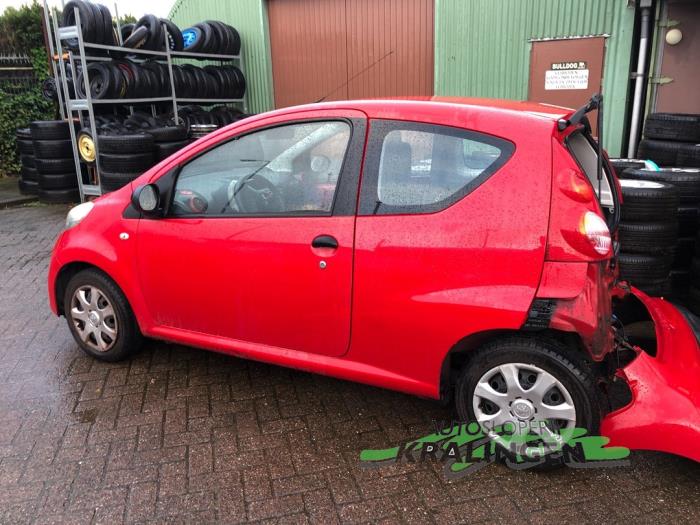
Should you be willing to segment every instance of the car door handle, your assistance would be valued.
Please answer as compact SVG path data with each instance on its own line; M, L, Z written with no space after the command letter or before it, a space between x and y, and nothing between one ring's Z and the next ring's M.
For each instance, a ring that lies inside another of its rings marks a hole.
M319 235L312 240L311 246L314 248L328 248L337 249L339 245L337 240L333 236L327 235Z

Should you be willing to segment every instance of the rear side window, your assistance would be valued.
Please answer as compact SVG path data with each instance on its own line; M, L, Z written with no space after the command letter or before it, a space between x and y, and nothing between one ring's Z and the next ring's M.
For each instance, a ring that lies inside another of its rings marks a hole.
M382 214L431 213L445 209L468 194L505 163L515 148L510 142L487 135L450 127L400 121L373 120L362 184L360 211L362 215Z
M598 155L596 150L587 136L581 131L576 131L566 139L566 143L570 151L590 181L598 196L601 206L611 208L614 206L610 183L610 175L607 171L606 163L603 163L603 172L599 188L599 182L597 179L597 169Z

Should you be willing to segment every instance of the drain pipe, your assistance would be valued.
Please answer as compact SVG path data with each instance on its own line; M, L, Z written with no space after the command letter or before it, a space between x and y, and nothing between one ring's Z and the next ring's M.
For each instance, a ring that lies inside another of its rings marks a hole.
M637 62L637 70L635 76L635 84L630 131L629 135L627 157L632 158L636 158L637 138L640 130L642 107L642 97L644 86L647 57L648 42L650 37L650 31L651 9L652 0L641 0L640 4L641 10L641 20L639 50Z

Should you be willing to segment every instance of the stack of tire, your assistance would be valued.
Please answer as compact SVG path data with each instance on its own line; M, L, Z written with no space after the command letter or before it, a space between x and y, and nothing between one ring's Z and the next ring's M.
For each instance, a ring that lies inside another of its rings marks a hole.
M35 163L38 176L38 196L41 201L55 203L74 202L79 200L78 179L73 154L73 148L69 126L72 125L77 128L77 122L64 120L57 120L53 121L35 121L30 124L31 134L35 158Z
M187 129L183 126L166 126L164 127L158 127L147 129L146 132L152 136L154 141L154 153L156 162L160 162L189 144L188 133Z
M18 183L20 193L26 195L37 195L39 190L38 183L38 175L36 169L33 144L31 138L31 132L29 128L18 128L16 131L16 145L20 160L21 166L20 175Z
M653 113L646 118L644 129L644 138L640 142L637 156L642 159L649 159L664 167L700 167L700 115L695 114Z
M155 164L153 137L145 132L131 132L126 134L112 135L100 135L98 139L100 175L100 182L103 191L107 192L117 190L139 176Z
M111 14L109 10L106 6L81 0L72 0L65 4L62 14L61 26L71 26L76 25L75 9L77 8L79 13L82 31L82 37L84 42L106 45L115 45L116 41ZM78 49L78 38L67 41L69 47L73 49Z
M677 211L680 201L679 189L671 184L649 180L622 179L621 182L623 201L618 232L620 245L618 260L621 278L652 296L664 296L671 295L672 291L670 276L677 240L678 224Z

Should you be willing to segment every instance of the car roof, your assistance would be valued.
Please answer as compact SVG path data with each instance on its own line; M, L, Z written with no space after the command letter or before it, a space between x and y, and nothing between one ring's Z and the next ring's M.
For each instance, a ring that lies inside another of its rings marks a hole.
M399 97L322 102L287 108L281 111L304 109L355 109L365 112L369 118L381 118L386 116L387 110L396 115L405 112L407 117L417 110L429 111L431 107L439 107L452 106L457 110L473 112L485 111L491 114L496 113L505 116L530 116L537 119L556 121L570 114L574 109L542 103L501 99L434 96L432 97Z

